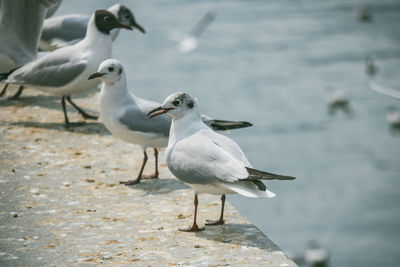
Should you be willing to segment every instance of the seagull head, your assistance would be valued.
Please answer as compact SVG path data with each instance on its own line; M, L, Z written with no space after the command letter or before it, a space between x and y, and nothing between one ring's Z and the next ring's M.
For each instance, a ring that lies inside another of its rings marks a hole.
M110 34L111 29L120 28L124 28L129 30L133 30L131 26L120 23L114 15L110 12L106 10L96 10L94 16L94 20L96 28L101 32L105 34Z
M160 107L154 109L147 114L150 119L157 116L165 113L169 116L174 119L179 119L185 116L194 112L199 113L198 103L196 99L186 93L180 92L176 92L165 99L163 103Z
M98 69L98 71L90 75L88 79L90 80L92 79L99 78L106 84L113 84L119 81L121 78L124 72L122 64L117 60L113 59L107 59L101 63Z
M135 28L140 31L140 32L145 33L145 29L139 24L137 23L133 14L129 8L121 4L116 4L107 9L107 10L114 14L116 16L118 20L121 24L128 25Z

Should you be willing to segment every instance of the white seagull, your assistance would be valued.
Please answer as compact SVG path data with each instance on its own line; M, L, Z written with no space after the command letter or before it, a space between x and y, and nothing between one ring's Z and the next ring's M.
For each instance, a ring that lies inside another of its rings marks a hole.
M24 0L0 0L0 73L8 72L27 63L36 58L37 54L38 42L41 30L47 9L57 4L61 0L32 0L28 1Z
M195 26L189 34L175 33L173 33L171 37L175 40L179 42L178 45L178 50L182 53L186 53L190 52L194 50L198 47L198 40L200 36L209 26L215 19L216 17L216 13L212 12L207 12L202 18Z
M328 114L331 115L335 115L335 114L337 110L341 110L345 113L347 114L351 114L352 110L350 104L350 99L343 90L338 89L334 89L333 87L328 86L326 90L327 91L326 96L326 102L328 106Z
M167 97L161 106L152 110L147 116L152 118L165 113L172 118L172 122L166 154L166 160L170 171L180 180L190 185L195 193L194 203L195 207L193 224L190 228L178 229L182 231L199 231L205 229L198 227L196 222L198 199L197 194L204 193L222 195L221 199L222 203L220 218L216 221L207 220L207 225L218 225L224 223L223 217L225 198L225 194L233 194L238 193L247 197L258 197L271 198L276 195L267 189L261 179L270 180L276 179L281 180L293 180L295 177L273 174L253 169L240 147L231 139L215 132L204 124L201 117L197 100L185 93L178 92Z
M76 43L83 39L85 35L90 16L78 14L70 14L47 19L45 20L43 25L42 32L39 44L39 49L43 51L52 51L59 48ZM115 15L120 23L129 26L135 27L142 32L145 33L145 31L136 21L130 9L123 5L119 4L115 4L106 10ZM119 33L120 28L116 28L111 30L110 34L113 41L115 40Z
M108 11L104 10L97 10L90 18L86 35L84 39L76 44L58 49L37 60L27 64L11 73L3 75L4 82L7 84L20 84L20 92L24 86L27 86L56 95L62 96L61 102L66 124L69 125L65 102L66 99L72 106L76 108L83 117L87 119L97 119L97 117L86 113L71 100L70 95L96 87L101 82L98 80L88 80L87 77L92 73L96 71L100 63L106 59L111 57L112 43L110 35L111 30L117 28L133 29L129 26L119 23L114 15Z
M143 149L144 157L142 165L138 175L136 179L120 183L131 185L139 183L142 178L158 178L158 153L157 148L166 147L168 143L168 139L171 122L170 118L166 116L159 117L154 120L149 120L147 117L148 112L159 106L159 103L138 97L132 94L127 87L125 70L120 62L114 59L110 59L103 62L99 67L97 72L92 74L88 79L94 79L98 77L104 82L100 95L100 115L107 129L116 136L129 143L140 145ZM219 130L225 130L252 126L247 122L237 122L216 120L206 117L204 119L209 126ZM154 148L155 162L155 174L148 176L143 176L143 170L148 158L146 151L148 147Z

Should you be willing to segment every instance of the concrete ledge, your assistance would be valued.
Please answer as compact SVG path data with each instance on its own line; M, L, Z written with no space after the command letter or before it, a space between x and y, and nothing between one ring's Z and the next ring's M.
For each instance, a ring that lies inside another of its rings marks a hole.
M226 225L206 227L205 231L196 234L179 232L177 228L191 225L193 209L193 193L187 186L172 177L165 164L161 164L161 179L144 181L138 185L130 187L120 185L118 181L134 178L140 166L142 154L139 148L125 143L111 136L100 122L91 122L85 125L77 125L68 130L64 128L59 98L40 94L33 91L26 91L20 101L0 100L0 198L0 266L72 266L104 264L108 266L167 266L182 265L205 266L247 265L258 266L295 266L272 241L228 203L226 207ZM218 219L220 202L217 196L201 195L199 199L199 224L208 219ZM97 94L75 100L80 106L96 110ZM154 161L152 155L144 172L149 173L153 171ZM78 114L70 110L70 121L82 121Z

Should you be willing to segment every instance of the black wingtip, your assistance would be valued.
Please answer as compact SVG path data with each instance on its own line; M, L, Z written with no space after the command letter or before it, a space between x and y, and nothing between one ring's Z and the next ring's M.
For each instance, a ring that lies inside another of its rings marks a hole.
M213 120L212 124L211 122L211 127L215 130L227 130L244 128L248 127L253 126L253 124L249 122L243 121L235 121L217 120Z
M7 79L9 75L13 73L13 72L19 68L21 67L16 67L18 68L15 68L5 73L0 73L0 81L3 80Z
M248 171L249 175L248 179L253 180L259 179L272 180L292 180L296 179L295 177L282 175L275 174L267 172L261 171L254 169L246 167L247 171Z

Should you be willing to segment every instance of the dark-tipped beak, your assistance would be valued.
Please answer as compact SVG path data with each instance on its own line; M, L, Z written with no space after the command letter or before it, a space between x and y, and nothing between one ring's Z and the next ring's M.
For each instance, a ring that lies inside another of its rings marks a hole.
M135 22L137 21L132 21L134 22L131 22L133 27L135 28L144 34L146 33L145 29L140 25L137 23Z
M154 109L150 111L147 115L149 118L150 119L159 115L166 113L174 108L162 108L161 106L159 107ZM155 112L157 113L154 113ZM152 114L153 113L155 114Z
M116 28L124 28L129 30L133 30L131 26L120 23L119 22L116 26Z
M96 78L101 77L105 74L104 73L96 72L92 74L88 77L88 81L89 80Z

